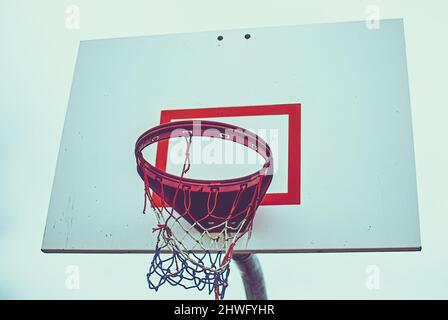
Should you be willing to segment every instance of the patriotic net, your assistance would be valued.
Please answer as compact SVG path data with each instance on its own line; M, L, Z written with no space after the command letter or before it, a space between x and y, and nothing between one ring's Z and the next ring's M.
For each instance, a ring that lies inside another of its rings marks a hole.
M155 251L147 276L149 288L157 290L164 284L177 285L187 289L194 288L214 293L216 299L223 299L228 285L229 267L236 243L246 234L249 240L256 211L261 202L272 179L272 158L269 146L255 134L230 125L211 121L203 121L199 123L191 121L181 121L162 125L147 131L138 140L136 146L137 169L144 182L144 212L146 212L148 200L158 222L153 228L153 232L157 233ZM208 136L235 141L251 147L262 155L267 160L262 169L251 175L242 178L218 181L211 181L192 179L185 177L191 167L190 154L191 143L193 135L200 136ZM186 144L185 158L180 176L174 176L154 167L143 159L142 151L148 144L179 136L185 138ZM216 129L213 133L206 130L211 128Z

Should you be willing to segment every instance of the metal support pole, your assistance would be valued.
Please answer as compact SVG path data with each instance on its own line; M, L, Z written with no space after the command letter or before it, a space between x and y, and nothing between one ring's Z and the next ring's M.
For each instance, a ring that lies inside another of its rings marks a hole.
M267 296L263 274L261 266L259 261L255 254L234 254L233 259L237 265L241 273L242 278L245 289L246 295L247 300L267 300Z

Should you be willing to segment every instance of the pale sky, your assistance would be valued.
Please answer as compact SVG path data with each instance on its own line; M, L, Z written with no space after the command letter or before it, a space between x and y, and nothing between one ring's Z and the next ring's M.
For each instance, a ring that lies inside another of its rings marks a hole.
M156 293L147 289L146 274L151 255L44 254L40 251L59 146L79 40L254 27L365 20L369 4L378 7L381 19L404 18L416 161L422 247L422 252L396 253L296 254L259 254L264 270L269 299L403 299L429 299L448 298L448 258L445 247L448 242L447 224L448 200L446 192L448 153L445 146L448 135L446 120L448 113L445 102L448 47L443 33L448 27L445 17L448 7L444 0L420 1L415 0L361 1L357 0L300 2L296 1L222 1L217 4L204 0L193 3L182 1L138 1L117 3L108 1L47 1L36 3L0 0L0 147L2 151L0 159L0 298L7 299L197 299L214 299L206 294L167 286ZM244 290L239 275L233 267L226 299L244 299ZM71 3L81 10L79 29L66 28L66 9ZM69 276L74 270L79 271L79 288L70 287ZM378 284L372 287L370 277L374 271L378 276Z

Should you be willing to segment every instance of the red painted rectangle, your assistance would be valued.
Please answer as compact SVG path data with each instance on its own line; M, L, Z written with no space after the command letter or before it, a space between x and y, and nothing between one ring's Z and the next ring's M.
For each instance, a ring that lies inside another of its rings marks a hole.
M261 205L296 205L300 204L300 189L301 138L301 103L294 104L283 104L269 105L221 107L186 109L168 110L162 110L160 120L160 124L167 123L176 120L235 117L261 116L272 115L288 115L288 183L287 192L283 193L267 193ZM168 151L168 140L158 142L156 160L156 167L165 171L167 167ZM153 196L156 204L160 206L162 201L154 194Z

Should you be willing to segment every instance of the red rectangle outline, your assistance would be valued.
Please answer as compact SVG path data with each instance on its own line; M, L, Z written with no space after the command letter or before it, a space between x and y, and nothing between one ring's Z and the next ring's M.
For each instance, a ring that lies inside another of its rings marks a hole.
M243 116L287 115L288 115L288 191L285 193L267 193L261 204L262 205L300 205L301 165L301 103L294 104L283 104L267 105L222 107L163 110L161 112L160 124L167 123L177 119L182 120L191 119L214 118L219 118ZM168 140L163 140L158 143L156 157L156 167L165 171L167 166L168 148ZM160 198L154 194L154 199L157 206L161 206Z

